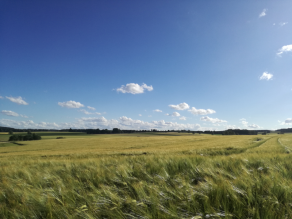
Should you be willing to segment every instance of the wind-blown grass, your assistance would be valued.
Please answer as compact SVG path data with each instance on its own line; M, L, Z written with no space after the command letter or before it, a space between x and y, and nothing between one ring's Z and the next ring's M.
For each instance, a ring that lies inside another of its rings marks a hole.
M95 157L84 154L79 156L53 157L30 156L2 157L0 173L0 218L292 218L292 157L278 141L285 142L287 147L291 145L289 140L292 136L288 135L280 136L269 136L259 141L250 141L246 147L241 146L233 148L244 148L244 151L227 156L217 152L219 148L207 147L212 153L207 154L209 150L205 149L206 154L193 153L186 154L182 151L177 153L162 153L133 156L108 155ZM229 150L224 147L222 151ZM204 147L199 149L204 152ZM243 136L237 136L239 140Z

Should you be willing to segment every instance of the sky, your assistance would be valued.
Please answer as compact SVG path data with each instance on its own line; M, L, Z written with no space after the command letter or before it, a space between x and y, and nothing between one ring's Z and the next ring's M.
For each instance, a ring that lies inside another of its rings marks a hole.
M225 130L229 128L252 129L276 129L292 127L292 12L292 1L229 1L158 0L140 1L135 0L87 1L72 0L68 1L34 1L0 0L0 126L19 128L54 129L80 128L109 129L115 128L145 130L153 129L164 130Z

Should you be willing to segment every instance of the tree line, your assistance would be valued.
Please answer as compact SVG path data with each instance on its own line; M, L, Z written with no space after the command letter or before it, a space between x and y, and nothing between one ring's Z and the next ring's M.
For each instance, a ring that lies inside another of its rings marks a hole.
M31 133L29 130L26 135L17 134L13 134L9 137L9 141L26 141L37 140L41 140L41 136L35 133Z

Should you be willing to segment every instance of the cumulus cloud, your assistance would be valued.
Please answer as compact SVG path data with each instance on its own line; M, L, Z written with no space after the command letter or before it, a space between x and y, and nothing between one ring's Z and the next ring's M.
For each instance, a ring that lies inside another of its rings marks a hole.
M82 118L78 121L83 121L98 122L107 122L108 120L102 116L103 117L96 118L98 117L90 117L86 118Z
M97 110L93 107L87 106L88 109L93 110Z
M291 118L287 118L285 121L285 124L291 124L292 123L292 119Z
M179 117L181 115L177 112L173 112L171 115L175 117Z
M82 109L78 111L82 112L87 115L93 115L91 114L101 115L101 113L97 112L89 112L83 109Z
M252 124L247 126L250 128L254 128L253 129L259 128L261 127L255 124Z
M65 127L68 128L70 128L70 126L61 126L55 123L47 123L45 122L35 123L31 120L25 121L16 121L8 119L1 119L0 122L0 126L4 126L8 127L19 128L28 129L26 128L45 129L61 129Z
M260 126L255 124L252 124L248 125L248 121L247 123L246 119L240 119L242 124L243 124L244 127L251 128L253 129L260 128Z
M58 105L62 106L60 107L73 108L80 108L85 106L79 102L77 102L70 100L71 101L63 102L58 102Z
M259 14L259 18L266 16L267 9L263 9L263 11Z
M94 114L83 109L82 109L78 111L85 113L84 114L90 115L88 114Z
M75 122L67 123L62 123L58 124L54 123L47 123L45 122L35 123L31 120L25 121L17 121L6 119L0 119L0 126L3 126L17 128L32 128L55 129L70 129L68 128L77 129L86 129L90 128L97 129L95 128L105 129L105 128L109 129L118 128L123 129L146 130L154 129L161 130L201 130L205 129L198 124L182 124L175 122L167 122L163 120L157 121L147 122L140 120L136 120L129 118L125 116L121 116L118 120L113 119L109 120L103 117L99 117L81 118Z
M169 105L170 108L177 110L185 110L190 108L188 104L184 102L185 103L181 103L177 105Z
M284 53L287 52L291 52L292 50L292 44L288 45L286 45L279 49L277 55L280 56Z
M228 121L217 119L219 118L211 118L207 116L203 117L200 118L201 121L205 121L213 123L224 123Z
M124 117L120 117L119 121L118 121L121 126L131 127L135 127L135 129L139 129L142 130L146 129L147 130L151 129L166 130L179 130L184 129L189 130L187 129L193 130L197 130L201 128L199 124L182 124L171 122L166 122L163 120L158 121L146 122L139 120L134 120L130 118L123 116Z
M178 117L181 115L177 112L174 112L171 114L166 113L165 115L169 116Z
M186 117L183 116L178 119L182 120L186 120Z
M133 83L130 83L125 86L126 85L123 85L119 88L116 89L118 93L119 92L126 93L137 94L144 93L145 90L152 91L153 89L153 87L152 86L148 86L144 83L141 85Z
M249 125L247 124L249 123L245 120L241 121L241 123L245 126Z
M2 110L1 113L6 115L9 116L17 117L20 115L17 113L12 111L6 110Z
M9 116L18 117L19 116L25 118L29 118L25 115L19 114L15 112L8 110L2 110L1 113L6 115Z
M28 105L28 103L23 100L21 96L17 97L7 97L6 95L6 98L10 100L12 102L16 103L20 105Z
M211 109L197 109L194 107L193 107L189 110L188 111L195 115L204 115L216 113L217 112Z
M260 78L260 80L269 80L273 78L273 74L266 72L264 72Z
M161 110L157 109L152 111L156 112L163 112Z

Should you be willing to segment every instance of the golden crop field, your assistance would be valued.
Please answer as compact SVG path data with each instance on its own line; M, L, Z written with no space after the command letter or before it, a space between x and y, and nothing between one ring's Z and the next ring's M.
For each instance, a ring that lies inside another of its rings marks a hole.
M47 132L42 134L42 140L36 141L7 142L9 135L5 134L0 135L0 186L1 190L0 199L0 218L186 218L190 219L207 218L292 218L292 155L292 135L288 134L280 135L276 134L264 135L233 135L229 136L181 133L159 133L91 135L80 133L53 133Z
M217 151L229 153L229 151L234 151L242 149L246 150L246 149L255 147L263 143L267 140L276 139L277 136L241 136L232 136L188 134L169 133L147 134L131 134L101 135L88 135L84 134L70 135L55 133L51 133L51 135L45 135L41 141L26 141L6 144L0 147L0 156L2 157L23 155L34 156L73 155L100 155L139 154L143 153L156 154L180 154L184 153L191 154L206 154L215 153ZM60 136L64 136L64 139L55 139Z

